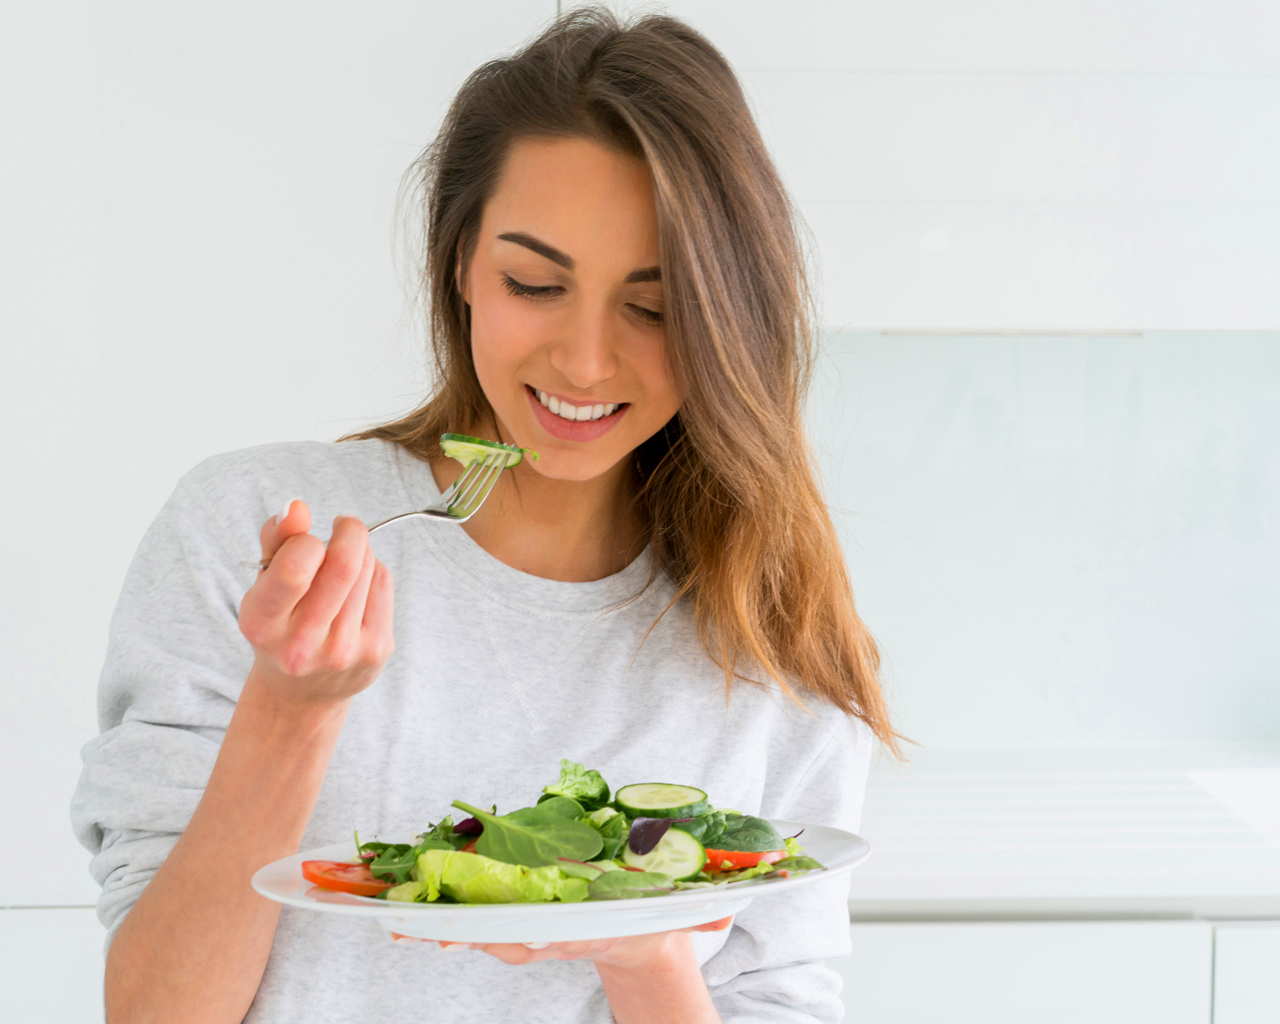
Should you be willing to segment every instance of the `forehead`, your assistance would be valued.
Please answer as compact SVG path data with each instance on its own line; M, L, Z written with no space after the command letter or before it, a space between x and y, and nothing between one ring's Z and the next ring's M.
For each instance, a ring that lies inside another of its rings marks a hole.
M624 263L629 271L644 260L657 263L658 233L651 178L645 161L585 138L524 138L512 143L497 185L484 211L482 232L488 236L517 231L531 234L579 260Z

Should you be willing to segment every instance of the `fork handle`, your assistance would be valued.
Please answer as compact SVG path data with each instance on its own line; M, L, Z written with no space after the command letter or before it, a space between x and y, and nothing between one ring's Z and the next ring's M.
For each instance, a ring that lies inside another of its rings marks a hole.
M366 524L366 531L370 534L393 522L407 518L424 515L422 511L412 511L393 516L372 524ZM261 571L266 569L270 564L273 558L269 557L258 561L242 561L238 563L241 567L257 569Z
M483 488L493 475L492 470L496 467L499 476L505 467L505 463L500 466L496 463L497 455L490 455L483 463L477 462L466 467L463 472L445 492L441 497L441 503L438 507L447 509L452 506L459 493L469 491L474 487L476 479L481 476L481 470L485 471L480 490L484 492L480 499L481 504L489 492ZM432 509L412 511L396 515L372 524L366 524L366 529L370 534L393 522L412 517L420 516L431 518L431 512L438 506L433 506ZM239 561L241 567L265 570L273 559L269 557L258 561ZM477 509L473 508L468 515L457 517L454 521L462 523Z

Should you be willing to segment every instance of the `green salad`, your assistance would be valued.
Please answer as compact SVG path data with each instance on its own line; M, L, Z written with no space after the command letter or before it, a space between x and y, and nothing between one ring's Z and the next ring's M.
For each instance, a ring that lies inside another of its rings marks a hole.
M765 819L712 806L704 791L688 785L645 783L627 785L613 793L600 773L563 759L559 779L544 788L536 803L503 814L456 799L452 804L463 816L448 816L419 835L416 845L357 841L358 861L341 866L328 886L321 866L338 862L306 862L303 873L320 885L398 902L516 903L639 898L698 888L717 887L756 877L784 877L824 867L804 853L796 837L784 837ZM361 873L364 889L338 880L342 876L354 883L353 871Z

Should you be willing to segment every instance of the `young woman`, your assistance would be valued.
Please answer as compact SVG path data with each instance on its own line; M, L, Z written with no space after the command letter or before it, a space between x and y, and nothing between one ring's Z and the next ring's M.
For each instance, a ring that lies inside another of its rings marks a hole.
M249 875L268 861L351 834L415 834L455 797L519 807L569 756L618 783L658 778L699 784L723 807L856 828L873 736L895 745L877 684L877 651L855 612L840 550L814 481L800 417L810 340L802 263L787 200L730 68L710 43L676 20L650 17L627 27L597 10L566 16L522 52L479 69L464 86L419 170L426 230L424 273L439 386L416 413L343 442L271 445L209 459L182 480L140 545L115 615L99 701L103 734L88 746L73 815L103 889L98 911L110 933L105 997L109 1022L590 1021L835 1021L840 1015L838 977L820 962L848 951L842 881L759 900L737 918L701 930L547 946L492 946L448 957L436 943L395 944L372 922L279 908L250 891ZM437 448L445 430L486 436L540 452L503 476L482 512L462 528L413 519L369 538L362 523L431 504L461 470ZM255 577L238 564L259 544L271 565ZM310 527L333 521L326 546Z

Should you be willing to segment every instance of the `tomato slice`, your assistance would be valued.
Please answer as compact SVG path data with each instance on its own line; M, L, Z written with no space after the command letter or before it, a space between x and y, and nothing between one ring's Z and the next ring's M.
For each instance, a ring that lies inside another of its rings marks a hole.
M473 838L460 848L460 852L476 853L476 842Z
M387 889L393 887L394 883L380 880L374 877L368 865L336 861L314 860L302 862L302 874L305 879L322 888L364 896L374 896Z
M711 873L725 871L734 871L755 866L761 863L774 863L785 858L788 853L784 850L759 852L730 851L707 848L706 853L707 860L705 870Z

